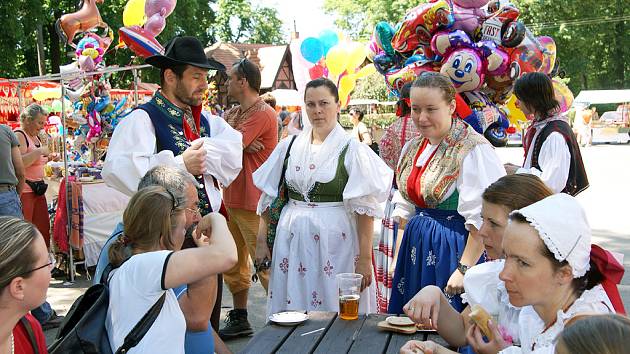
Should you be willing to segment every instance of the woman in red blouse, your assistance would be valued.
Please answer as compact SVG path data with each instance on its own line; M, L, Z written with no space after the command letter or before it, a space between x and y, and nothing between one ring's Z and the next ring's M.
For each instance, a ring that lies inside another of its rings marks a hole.
M33 224L14 217L0 216L0 317L2 321L0 325L0 353L47 353L45 338L40 323L28 312L43 303L46 298L46 294L51 277L50 272L53 265L43 237Z

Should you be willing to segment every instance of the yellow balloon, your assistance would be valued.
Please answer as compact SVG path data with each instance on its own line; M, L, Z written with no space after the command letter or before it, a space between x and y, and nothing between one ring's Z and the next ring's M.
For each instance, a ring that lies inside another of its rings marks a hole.
M516 107L516 95L512 94L505 105L507 109L508 113L508 118L511 124L515 126L519 129L523 129L523 124L527 122L527 119L524 113L520 109Z
M346 69L346 65L348 58L348 50L342 45L338 44L330 48L326 56L326 65L328 69L329 73L334 82L335 80Z
M349 73L352 73L365 61L367 54L365 46L359 43L355 42L351 42L348 47L349 55L347 62L347 69Z
M369 64L361 68L356 74L355 72L355 77L358 79L363 78L370 75L374 73L376 73L376 69L374 65L375 64Z
M345 75L340 79L339 86L340 90L342 90L348 92L352 92L356 85L356 80L354 76L355 75Z
M125 6L123 13L123 22L124 26L132 26L136 25L141 26L146 22L145 13L145 0L130 0Z

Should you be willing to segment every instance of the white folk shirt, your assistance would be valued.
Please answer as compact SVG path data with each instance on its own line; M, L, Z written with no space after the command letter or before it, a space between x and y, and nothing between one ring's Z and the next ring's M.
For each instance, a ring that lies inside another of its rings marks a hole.
M182 155L175 156L171 150L164 150L157 152L155 129L147 112L141 109L136 109L120 122L116 128L110 142L102 174L107 185L129 196L133 195L137 190L137 185L139 181L149 169L159 165L166 165L186 170ZM229 185L238 175L242 167L242 137L241 133L232 128L221 118L202 111L202 119L209 121L211 137L199 138L204 141L203 146L207 153L205 161L204 185L211 204L212 210L218 211L221 204L221 193L214 183L212 176L224 187Z

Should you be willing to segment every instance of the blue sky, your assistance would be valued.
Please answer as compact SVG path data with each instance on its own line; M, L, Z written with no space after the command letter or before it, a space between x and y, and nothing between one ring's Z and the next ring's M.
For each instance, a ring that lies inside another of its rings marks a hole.
M325 29L337 29L334 25L334 18L330 15L325 14L323 8L324 0L253 0L252 3L256 5L261 5L274 8L278 11L280 19L284 22L284 30L286 35L289 36L293 28L293 20L295 20L298 32L300 33L300 38L305 38L309 36L318 36L319 32Z

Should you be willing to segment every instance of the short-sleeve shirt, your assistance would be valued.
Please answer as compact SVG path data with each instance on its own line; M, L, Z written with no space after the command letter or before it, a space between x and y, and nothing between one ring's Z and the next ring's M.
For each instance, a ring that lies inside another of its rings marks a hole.
M244 152L243 157L242 169L238 176L228 187L224 189L224 203L229 208L235 208L256 211L258 201L260 198L261 193L253 183L252 176L253 172L259 168L269 157L276 146L278 141L278 131L276 113L271 107L260 100L258 103L248 109L244 114L251 114L247 119L234 122L227 120L235 129L242 133L243 141L243 146L249 146L256 138L261 138L264 145L264 149L254 153ZM233 110L236 110L236 115L240 114L240 106L236 106L226 113L226 118L233 114Z
M112 351L116 351L123 343L126 336L138 322L166 291L166 298L160 313L151 327L139 343L128 352L131 353L184 353L184 342L186 327L185 319L173 290L164 288L164 277L171 251L156 251L134 255L111 274L109 282L110 298L106 321L106 326Z
M18 140L14 132L7 125L0 125L0 184L4 184L17 185L18 181L16 177L11 152L12 154L12 148L20 146Z

